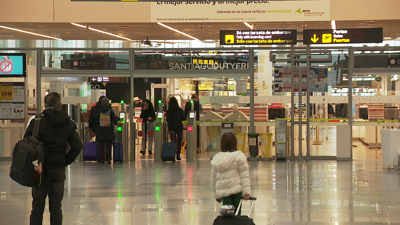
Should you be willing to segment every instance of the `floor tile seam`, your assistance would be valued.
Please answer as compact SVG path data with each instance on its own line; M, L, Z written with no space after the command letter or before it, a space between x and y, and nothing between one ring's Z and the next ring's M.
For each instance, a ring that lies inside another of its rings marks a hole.
M102 212L99 212L89 217L87 217L87 218L80 221L74 224L76 225L81 223L87 220L96 216L100 214Z

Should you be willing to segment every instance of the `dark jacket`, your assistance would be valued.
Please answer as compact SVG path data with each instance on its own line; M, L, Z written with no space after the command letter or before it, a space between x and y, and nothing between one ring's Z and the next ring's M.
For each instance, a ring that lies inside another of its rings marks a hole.
M183 126L182 122L184 119L183 111L179 106L178 104L172 104L174 105L169 105L167 112L167 118L168 130L171 131L181 131L183 130Z
M115 129L114 125L119 121L119 119L115 114L111 106L99 106L98 109L96 116L96 120L95 120L97 128L96 133L96 141L109 140L114 140L116 139L114 129ZM110 119L111 123L110 126L106 127L101 127L100 124L100 113L107 113L105 112L110 111Z
M194 110L196 113L196 120L199 121L200 115L200 111L202 111L201 108L199 101L195 100L194 101ZM191 110L191 101L188 101L185 105L185 117L183 117L187 120L188 119L188 115Z
M83 147L83 144L77 131L77 126L75 122L71 120L69 116L63 111L54 108L44 109L40 124L39 133L39 137L46 147L46 162L43 169L48 171L48 173L43 173L49 175L51 181L61 181L65 180L65 167L74 162ZM35 120L33 118L27 127L24 138L32 135ZM67 142L71 148L67 154Z
M97 129L98 128L96 122L96 117L98 109L98 108L97 104L96 106L93 106L90 111L89 124L89 128L93 130L95 133Z
M143 123L146 123L148 121L148 117L151 117L152 118L151 122L153 122L157 119L156 118L154 110L152 110L149 108L145 110L142 109L140 116L140 118L144 119L143 120Z

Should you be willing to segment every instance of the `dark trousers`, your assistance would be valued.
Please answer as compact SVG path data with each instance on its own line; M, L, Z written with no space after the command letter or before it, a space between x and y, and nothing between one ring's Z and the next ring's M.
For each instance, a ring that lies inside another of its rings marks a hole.
M229 195L231 196L223 197L222 200L223 205L234 205L237 210L238 207L243 194L241 191L240 193ZM240 208L238 216L239 215L241 215L241 210Z
M175 131L175 133L170 133L171 142L175 142L176 144L176 153L177 157L180 157L181 150L182 146L181 147L182 139L183 132L182 130L180 131ZM172 136L175 135L176 132L177 138L175 137Z
M33 199L32 204L32 209L30 217L30 225L42 225L46 197L49 196L50 225L62 225L63 216L62 214L61 203L63 198L64 192L64 181L58 182L54 182L46 181L44 185L32 188L32 195Z
M111 161L111 154L112 140L100 140L99 143L99 161L108 160L106 161ZM106 157L105 155L106 153Z
M197 125L197 146L198 150L200 146L200 127L201 126Z

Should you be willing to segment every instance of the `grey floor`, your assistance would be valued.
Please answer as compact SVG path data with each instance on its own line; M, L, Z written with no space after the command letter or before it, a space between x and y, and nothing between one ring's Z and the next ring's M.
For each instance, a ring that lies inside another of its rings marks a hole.
M211 224L218 213L220 204L215 202L210 184L210 160L201 160L191 164L184 161L174 163L156 164L149 158L132 163L126 163L113 165L77 162L68 168L65 195L63 202L64 224L84 224L88 225L111 224L155 224L172 225ZM257 225L274 224L278 225L293 224L400 224L400 203L399 178L400 170L385 169L379 160L362 160L350 162L322 161L314 161L306 163L288 162L249 162L253 195L259 198L251 215ZM21 187L8 177L10 162L0 162L0 224L28 224L31 205L31 194L29 188ZM46 209L44 224L49 224L49 214ZM249 208L249 202L245 202L244 211Z

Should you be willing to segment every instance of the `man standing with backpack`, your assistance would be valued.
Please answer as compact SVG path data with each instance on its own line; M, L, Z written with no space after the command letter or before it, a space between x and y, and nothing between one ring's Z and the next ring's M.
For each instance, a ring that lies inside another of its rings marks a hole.
M62 106L61 102L61 98L59 94L55 92L51 92L44 99L46 109L42 113L39 131L39 139L46 147L46 160L44 164L43 171L45 180L41 186L32 187L32 195L33 199L30 220L30 225L42 225L46 197L49 196L50 225L62 225L63 216L61 207L64 191L64 182L66 178L65 171L65 167L74 162L83 147L83 144L77 131L77 126L64 111L60 110ZM35 122L34 118L31 119L25 133L24 138L28 137L32 135ZM71 147L67 153L67 143Z

